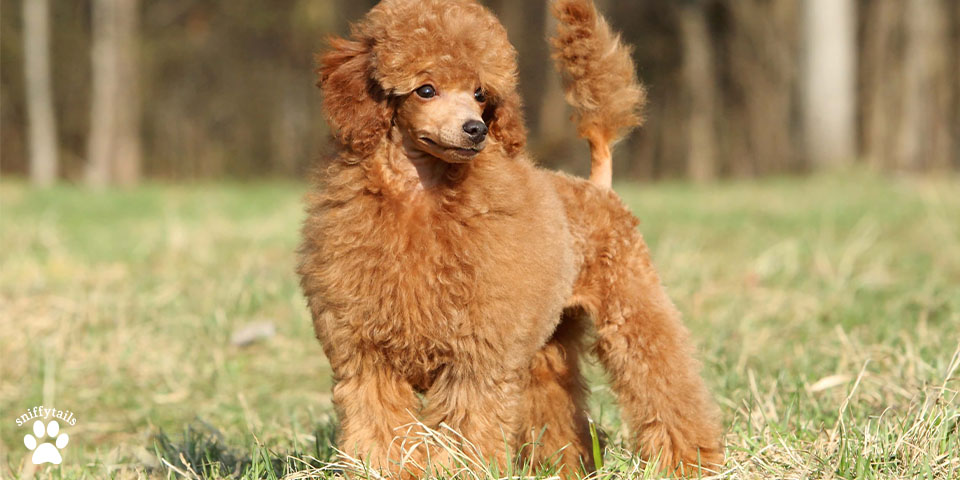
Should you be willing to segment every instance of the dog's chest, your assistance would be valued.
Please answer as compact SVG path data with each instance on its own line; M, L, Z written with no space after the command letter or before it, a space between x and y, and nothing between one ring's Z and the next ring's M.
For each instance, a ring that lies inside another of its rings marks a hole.
M472 216L428 214L411 209L368 205L365 210L375 213L336 226L323 243L326 280L325 298L345 311L340 320L358 336L365 351L374 352L382 362L390 364L419 388L426 390L438 372L464 355L479 355L478 349L508 349L508 341L523 341L529 330L550 330L552 326L542 324L559 315L559 309L569 289L561 284L569 281L562 253L539 244L537 239L551 236L547 230L531 238L529 220L502 213L481 212Z

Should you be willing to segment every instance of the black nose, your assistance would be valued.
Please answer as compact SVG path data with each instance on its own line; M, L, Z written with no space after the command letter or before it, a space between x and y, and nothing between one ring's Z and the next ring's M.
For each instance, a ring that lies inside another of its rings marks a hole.
M463 125L463 129L469 136L471 141L475 143L479 143L483 141L488 132L488 128L482 121L474 120L470 120Z

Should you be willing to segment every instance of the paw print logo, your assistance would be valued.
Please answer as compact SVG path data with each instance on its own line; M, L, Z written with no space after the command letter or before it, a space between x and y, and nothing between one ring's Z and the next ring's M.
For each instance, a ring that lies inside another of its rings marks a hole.
M27 434L24 438L24 444L28 450L33 451L32 460L32 464L39 465L45 463L51 463L57 465L63 461L59 450L64 449L67 445L69 441L69 436L65 433L59 433L59 426L58 422L54 420L49 422L45 427L42 422L38 420L33 424L33 434ZM48 442L37 444L46 437L55 438L55 445Z

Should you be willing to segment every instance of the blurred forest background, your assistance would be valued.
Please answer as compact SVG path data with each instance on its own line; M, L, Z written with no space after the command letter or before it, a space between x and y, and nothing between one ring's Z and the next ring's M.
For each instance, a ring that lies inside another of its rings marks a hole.
M184 179L296 176L330 150L313 73L313 53L322 50L326 33L344 34L375 0L0 0L0 82L0 165L4 176L30 176L37 185L64 179L96 185L133 184L145 178ZM943 172L960 169L960 0L598 0L598 4L634 50L639 72L650 91L646 128L620 145L615 164L619 178L684 177L702 181L726 177L749 177L863 163L888 171ZM531 135L531 152L544 164L580 172L588 168L585 143L576 138L544 40L553 32L546 0L486 0L503 20L520 55L521 83Z

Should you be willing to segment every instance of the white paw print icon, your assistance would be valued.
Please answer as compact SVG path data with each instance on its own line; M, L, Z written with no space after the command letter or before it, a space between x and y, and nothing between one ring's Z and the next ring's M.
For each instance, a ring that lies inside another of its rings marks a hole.
M32 460L32 464L39 465L45 463L59 464L63 461L59 450L65 448L69 441L69 436L65 433L59 434L59 426L58 422L54 420L49 422L45 428L42 422L38 420L33 424L33 435L29 434L25 435L24 440L24 444L28 450L33 451ZM37 444L46 436L52 438L56 437L55 441L55 445L48 442Z

